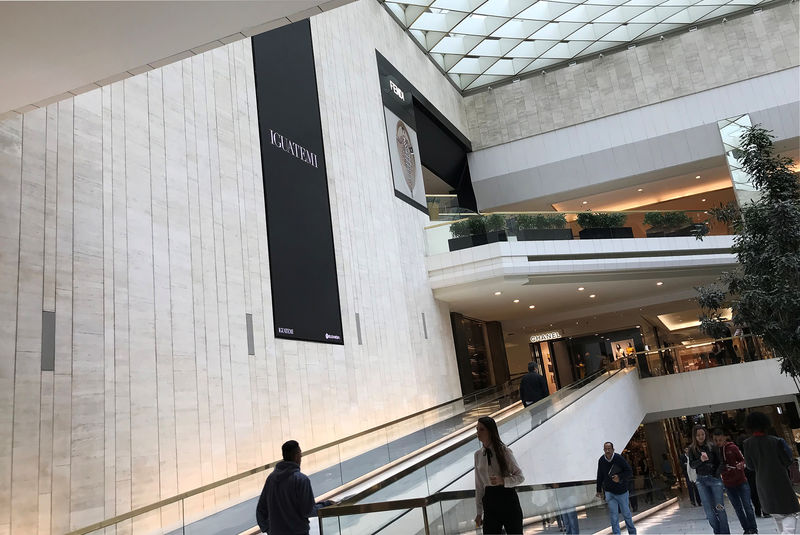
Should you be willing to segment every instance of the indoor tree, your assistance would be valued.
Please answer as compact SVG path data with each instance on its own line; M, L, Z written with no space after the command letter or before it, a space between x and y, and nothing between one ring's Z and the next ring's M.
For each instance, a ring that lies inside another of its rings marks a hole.
M734 155L762 197L740 207L730 204L711 211L714 218L730 225L734 234L733 252L737 255L738 264L734 270L724 273L717 283L698 289L701 312L701 330L714 338L724 337L726 329L720 311L727 306L733 308L733 323L749 327L753 335L761 336L765 344L780 361L782 372L791 375L797 383L800 376L800 184L791 159L775 154L771 132L756 125L747 129L741 136L741 148Z

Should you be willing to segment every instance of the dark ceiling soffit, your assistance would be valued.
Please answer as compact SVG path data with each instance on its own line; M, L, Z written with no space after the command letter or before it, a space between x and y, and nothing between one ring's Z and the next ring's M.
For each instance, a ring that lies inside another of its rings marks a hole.
M770 9L783 4L790 4L797 0L775 0L755 6L746 6L740 11L706 20L642 40L627 42L615 47L604 50L602 54L611 54L625 50L632 45L640 46L659 41L661 36L668 37L687 32L689 28L695 27L699 29L719 23L724 19L731 20L753 14L753 9ZM511 84L518 81L541 75L541 71L536 71L509 77L503 80L472 89L461 90L448 74L413 37L410 32L386 4L384 0L377 0L407 35L412 42L416 45L454 88L464 97L488 91L492 88ZM566 60L562 62L547 66L544 70L553 71L568 67L571 63L591 58L597 54L586 56L580 56Z

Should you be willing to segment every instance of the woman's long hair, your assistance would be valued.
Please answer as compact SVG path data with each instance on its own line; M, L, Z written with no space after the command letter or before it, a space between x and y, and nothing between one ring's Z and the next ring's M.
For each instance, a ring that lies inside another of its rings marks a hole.
M692 430L691 443L691 448L697 455L699 452L699 446L697 442L697 431L700 429L704 430L705 434L705 438L704 445L708 445L709 437L708 430L702 425L698 424L698 425L693 426Z
M505 477L509 475L508 465L505 453L506 446L500 438L497 425L494 419L487 416L485 416L478 419L478 422L482 424L489 432L491 446L499 465L501 475Z

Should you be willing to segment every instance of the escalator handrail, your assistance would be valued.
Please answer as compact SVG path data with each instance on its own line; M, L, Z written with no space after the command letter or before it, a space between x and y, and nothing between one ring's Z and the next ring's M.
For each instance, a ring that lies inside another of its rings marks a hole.
M266 464L258 466L197 488L189 490L171 497L134 509L130 511L69 532L65 535L84 535L116 524L121 522L181 501L188 498L273 468L281 461L276 460ZM518 375L501 384L485 388L464 396L422 410L326 444L320 445L303 452L305 457L339 445L363 436L442 408L449 405L475 398L476 402L480 396L498 394L480 402L483 403L497 400L506 396L509 388L520 381L522 375Z
M353 506L353 502L360 500L378 491L395 482L425 465L438 459L475 439L475 435L469 435L427 456L422 460L399 471L358 493L347 497L342 503ZM584 387L604 375L609 374L605 380L595 385L581 396L581 398L626 368L612 370L600 370L589 376L563 388L559 392L573 391ZM535 426L522 435L523 436L529 433L570 406L577 400L563 407ZM498 426L511 416L505 415L497 419ZM551 398L547 397L532 405L531 408L546 402ZM520 403L518 402L501 410L504 412ZM336 494L335 490L322 496L329 497ZM452 434L464 433L465 428ZM457 479L469 472L469 470L455 478Z

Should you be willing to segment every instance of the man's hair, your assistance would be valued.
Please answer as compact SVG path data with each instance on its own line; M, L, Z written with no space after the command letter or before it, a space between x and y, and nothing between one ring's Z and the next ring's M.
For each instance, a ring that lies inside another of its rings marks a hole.
M289 440L282 445L282 455L284 461L294 461L297 454L300 450L300 447L297 441L293 440Z
M766 432L769 428L771 424L769 418L762 412L755 411L749 414L746 419L746 428L752 432Z
M725 435L724 431L720 428L715 428L712 433L713 436L725 436Z
M614 447L613 443L609 441L607 441L603 443L604 448L606 444L610 444L613 450Z
M531 372L535 372L537 367L536 363L532 361L528 363L528 371Z

